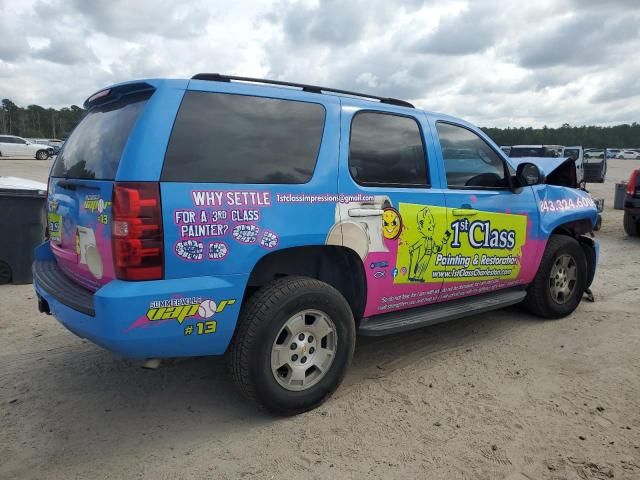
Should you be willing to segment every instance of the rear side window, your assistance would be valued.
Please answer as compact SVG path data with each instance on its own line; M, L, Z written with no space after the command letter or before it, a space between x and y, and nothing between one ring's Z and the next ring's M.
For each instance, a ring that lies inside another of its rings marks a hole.
M349 167L352 176L357 183L367 186L418 187L427 186L426 156L421 133L419 126L415 119L408 117L383 113L369 112L360 112L353 118L351 129Z
M52 171L52 176L85 179L114 180L124 148L134 124L152 93L147 92L138 94L127 95L116 101L92 108L79 123L65 143L62 151L58 156Z
M193 182L298 184L308 182L313 175L323 134L325 110L321 104L251 96L190 91L185 96L176 119L166 153L162 176L162 181Z

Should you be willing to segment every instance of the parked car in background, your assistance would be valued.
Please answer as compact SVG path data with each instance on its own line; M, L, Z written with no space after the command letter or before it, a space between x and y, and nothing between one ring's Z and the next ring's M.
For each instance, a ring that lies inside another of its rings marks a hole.
M633 170L628 181L624 204L624 212L623 223L624 229L627 235L635 237L640 236L640 168Z
M549 157L556 158L561 156L561 151L563 147L559 145L515 145L510 147L509 157L517 158L522 157Z
M500 146L500 149L508 156L512 147L510 146Z
M608 153L608 157L606 158L617 158L621 151L621 149L615 148L609 148L607 149Z
M621 150L616 156L617 159L640 159L640 152L639 152L632 150Z
M32 142L32 143L36 143L44 145L48 145L51 149L51 155L57 155L63 143L63 140L57 139L52 139L34 138L32 139L25 139Z
M35 158L39 160L45 160L53 155L53 148L48 145L39 143L35 143L21 137L10 135L0 135L0 157L23 158Z

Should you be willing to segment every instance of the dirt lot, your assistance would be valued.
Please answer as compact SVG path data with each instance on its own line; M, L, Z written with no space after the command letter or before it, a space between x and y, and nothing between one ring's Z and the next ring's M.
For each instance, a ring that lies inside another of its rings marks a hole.
M583 302L573 316L557 321L544 321L512 309L459 320L409 333L374 339L360 337L353 366L337 394L321 408L292 419L271 418L240 398L225 375L223 361L215 358L186 359L150 372L71 335L52 318L38 313L31 286L2 286L0 294L0 478L68 479L73 478L216 478L319 478L566 479L640 478L640 242L624 236L621 211L612 210L613 182L625 179L639 161L611 161L608 184L593 186L593 194L608 198L602 231L596 235L602 243L601 263L594 285L596 303ZM1 160L0 175L19 175L45 181L50 162Z

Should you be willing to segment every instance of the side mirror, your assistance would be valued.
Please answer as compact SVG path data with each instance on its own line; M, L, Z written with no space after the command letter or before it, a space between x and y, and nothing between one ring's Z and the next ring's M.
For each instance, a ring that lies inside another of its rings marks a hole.
M538 184L543 183L544 179L542 174L539 169L538 166L532 163L524 163L518 165L516 172L516 180L520 186L529 186Z

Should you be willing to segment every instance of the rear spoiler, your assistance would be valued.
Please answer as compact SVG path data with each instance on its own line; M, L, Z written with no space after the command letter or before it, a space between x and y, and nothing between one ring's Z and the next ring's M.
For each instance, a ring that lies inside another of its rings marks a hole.
M129 83L101 90L90 96L83 104L84 109L89 110L97 106L103 105L117 101L127 95L143 93L152 93L155 91L155 87L145 82L141 82L137 83Z

